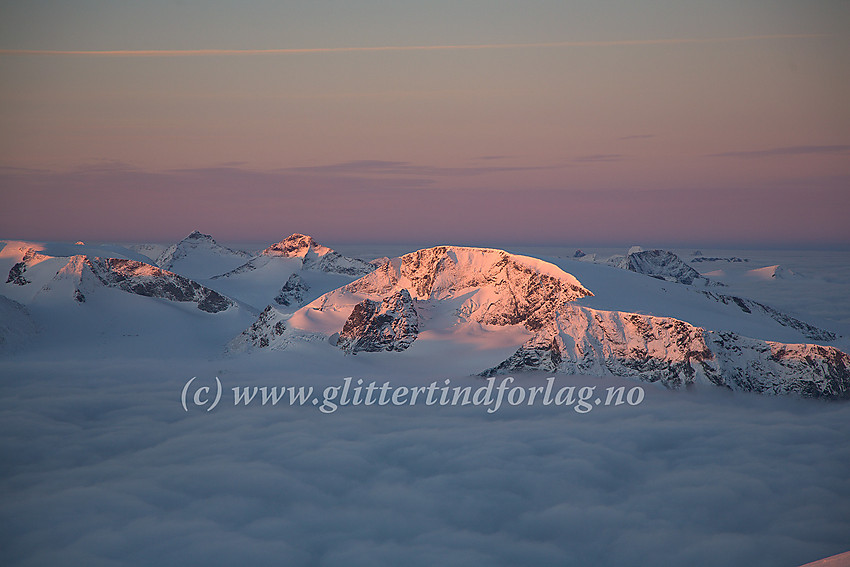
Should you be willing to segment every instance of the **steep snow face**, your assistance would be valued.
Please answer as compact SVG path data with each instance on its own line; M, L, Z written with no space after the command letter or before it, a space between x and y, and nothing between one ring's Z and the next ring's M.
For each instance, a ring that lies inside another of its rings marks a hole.
M407 349L416 338L419 331L419 318L408 289L401 289L381 302L365 299L354 307L339 336L337 346L346 352L353 353L360 351L401 351Z
M850 399L850 356L834 347L809 344L786 344L747 338L730 332L722 333L706 333L706 340L716 357L711 365L714 382L735 389L771 394L798 394L805 397L821 397L839 399Z
M251 255L245 252L238 251L219 245L211 236L195 230L180 242L170 246L157 258L156 264L163 269L175 272L194 279L204 279L230 270L244 263Z
M660 381L673 388L693 381L695 372L691 364L712 358L703 338L703 330L673 318L651 316L629 313L600 311L578 306L568 306L552 317L544 329L526 342L515 354L499 365L484 372L485 375L526 370L539 370L572 374L633 376L648 381Z

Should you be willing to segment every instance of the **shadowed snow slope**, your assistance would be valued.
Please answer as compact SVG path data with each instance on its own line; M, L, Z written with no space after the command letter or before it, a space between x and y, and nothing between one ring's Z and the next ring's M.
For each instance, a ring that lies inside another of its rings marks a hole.
M231 270L212 277L205 283L227 295L251 305L259 310L273 302L280 311L291 312L324 293L344 285L374 270L374 265L355 258L349 258L315 242L311 237L299 234L294 234L289 237L268 247L259 254Z
M180 242L172 245L163 252L156 260L156 264L163 269L175 272L193 279L205 279L230 270L244 263L251 255L242 251L238 251L219 245L211 236L195 230Z

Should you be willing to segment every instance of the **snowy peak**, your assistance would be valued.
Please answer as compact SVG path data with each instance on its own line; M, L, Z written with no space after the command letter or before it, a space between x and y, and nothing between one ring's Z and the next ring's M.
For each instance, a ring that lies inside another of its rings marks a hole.
M206 240L213 241L211 235L204 234L197 230L193 230L186 238L185 240L202 240L200 239Z
M614 255L603 259L594 254L586 254L580 250L576 251L574 258L582 261L603 264L645 275L670 282L675 282L687 285L701 284L705 286L712 285L723 285L711 281L702 275L672 252L660 249L644 250L639 246L632 246L625 255Z
M548 304L565 303L583 297L593 295L574 276L549 263L533 258L510 254L502 250L448 246L439 246L410 253L383 264L374 272L346 286L348 292L383 296L406 288L416 300L439 300L464 296L473 293L476 297L470 297L464 304L466 314L483 323L506 318L520 322L534 311L534 306L541 301Z
M632 249L625 260L625 268L630 271L647 275L668 281L681 283L685 285L692 285L699 280L708 281L695 270L684 262L674 253L663 250L638 250Z
M302 258L323 256L334 251L329 248L317 243L312 237L298 233L294 233L285 239L266 248L261 254L268 256L298 257Z
M156 265L166 270L177 272L194 279L204 279L229 270L243 263L250 255L244 252L233 250L218 244L210 235L195 230L179 242L168 247L156 260Z
M320 297L295 313L289 321L292 336L299 333L333 335L339 333L339 345L346 350L405 350L423 327L430 326L438 331L467 328L514 326L531 331L538 329L569 301L592 295L576 278L553 265L538 259L510 254L501 250L447 246L438 246L404 255L383 264L373 272L345 286ZM272 348L285 347L291 336L269 343Z
M311 237L303 234L295 233L283 240L268 247L260 253L260 257L302 258L302 269L352 276L361 276L369 273L375 269L374 265L355 258L346 257L325 246L318 243ZM254 265L260 262L254 261Z
M87 294L94 292L99 287L115 288L133 294L181 302L192 302L197 304L197 308L205 312L214 313L225 310L234 305L231 300L189 279L150 264L128 259L92 257L85 255L50 258L37 253L27 253L22 261L12 267L9 278L17 285L28 286L34 283L25 279L26 269L33 262L41 262L49 258L54 263L52 270L35 285L41 286L34 297L54 297L69 296L79 303L85 303ZM57 269L55 262L63 262Z

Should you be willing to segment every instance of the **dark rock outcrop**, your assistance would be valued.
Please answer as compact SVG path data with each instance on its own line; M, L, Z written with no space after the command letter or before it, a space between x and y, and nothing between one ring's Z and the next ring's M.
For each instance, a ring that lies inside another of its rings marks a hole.
M230 299L198 283L179 275L148 264L132 260L111 258L85 258L85 263L94 275L103 285L139 295L181 302L195 302L200 310L211 313L215 313L226 310L234 304Z
M379 302L366 299L356 305L340 333L336 346L349 353L364 351L374 352L383 351L402 351L408 348L417 337L419 330L419 318L410 293L404 288Z
M686 285L691 285L698 280L708 281L691 267L684 262L674 253L663 250L648 250L629 253L626 259L626 270L647 275L668 281L680 283Z
M307 293L310 289L308 285L303 282L301 278L297 273L292 273L274 300L278 304L282 306L287 306L300 305L303 303Z

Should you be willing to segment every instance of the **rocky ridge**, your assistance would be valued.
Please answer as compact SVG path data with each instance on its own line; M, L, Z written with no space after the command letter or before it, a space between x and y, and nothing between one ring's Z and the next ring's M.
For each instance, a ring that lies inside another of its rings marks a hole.
M196 303L199 310L211 313L222 312L235 304L230 299L194 281L150 264L128 259L91 257L84 255L76 255L67 258L67 262L54 274L53 281L74 280L72 298L79 303L86 303L86 293L90 293L97 285L114 288L133 294L164 299L172 301ZM23 276L29 264L43 261L49 257L32 250L24 255L23 259L12 267L7 282L22 286L33 284ZM49 291L52 283L47 283L42 288L43 292Z

